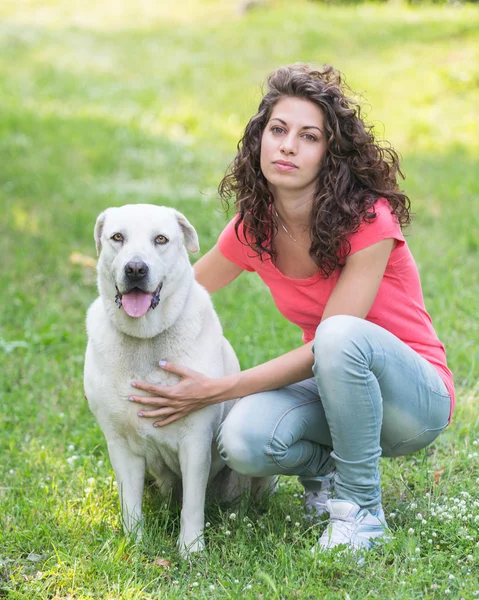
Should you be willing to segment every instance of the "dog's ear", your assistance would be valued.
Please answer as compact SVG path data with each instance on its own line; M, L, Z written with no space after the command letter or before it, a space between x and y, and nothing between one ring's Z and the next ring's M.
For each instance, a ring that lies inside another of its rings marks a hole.
M173 209L179 224L184 234L185 246L188 252L192 253L196 253L200 250L198 236L194 228L182 213Z
M97 251L97 255L100 255L101 249L101 239L102 233L107 211L103 211L98 217L95 225L94 232L94 237Z

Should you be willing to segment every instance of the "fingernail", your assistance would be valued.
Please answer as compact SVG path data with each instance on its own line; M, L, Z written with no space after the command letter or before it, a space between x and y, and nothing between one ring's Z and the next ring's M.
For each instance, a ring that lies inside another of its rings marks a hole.
M134 402L134 399L131 397L130 397L127 399L131 402Z
M162 367L166 365L166 361L164 360L160 360L159 362L159 366Z
M156 423L153 424L154 427L158 427L159 425Z
M132 387L136 387L136 383L135 382L131 382L130 384Z
M143 417L143 414L142 413L138 413L138 417Z

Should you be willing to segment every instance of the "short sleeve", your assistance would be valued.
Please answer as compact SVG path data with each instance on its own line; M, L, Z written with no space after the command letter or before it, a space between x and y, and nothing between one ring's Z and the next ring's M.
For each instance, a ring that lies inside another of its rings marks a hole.
M357 232L352 234L349 239L351 247L350 254L357 252L382 240L391 238L398 241L398 246L402 246L405 242L401 228L396 215L391 212L392 210L386 199L381 198L374 204L374 209L377 216L373 221L363 223Z
M248 251L251 252L251 249L244 243L239 240L236 234L235 227L238 218L238 214L235 218L230 221L220 235L217 244L217 246L224 257L247 271L254 271L255 269L251 264L251 260L248 256ZM243 231L243 227L241 223L239 229L240 238L242 237Z

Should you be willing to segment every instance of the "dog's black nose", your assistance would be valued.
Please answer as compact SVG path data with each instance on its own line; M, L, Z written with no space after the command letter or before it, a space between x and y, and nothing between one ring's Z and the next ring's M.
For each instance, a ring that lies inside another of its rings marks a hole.
M141 261L131 261L126 264L125 269L125 273L128 278L132 281L138 281L144 278L149 272L149 268L147 264Z

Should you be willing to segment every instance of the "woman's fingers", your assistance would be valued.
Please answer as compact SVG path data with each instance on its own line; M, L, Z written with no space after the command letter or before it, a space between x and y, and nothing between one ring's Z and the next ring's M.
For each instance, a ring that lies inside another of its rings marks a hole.
M138 412L138 416L147 418L166 417L171 415L175 413L176 409L169 407L164 407L159 409L147 410L141 410Z
M130 396L128 399L129 401L150 406L156 406L154 407L164 406L168 406L171 404L172 400L168 398L163 397L149 396Z
M176 374L182 378L189 377L198 373L192 369L173 363L167 362L169 361L160 360L159 365L162 369L168 372Z
M162 421L155 421L153 424L154 427L161 427L169 424L180 419L181 418L186 415L184 415L179 413L175 413L169 417L161 420Z
M169 389L174 386L167 386L142 382L133 381L129 384L134 388L143 390L153 394L157 396L167 396Z

